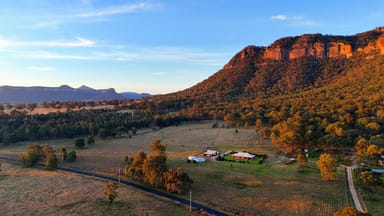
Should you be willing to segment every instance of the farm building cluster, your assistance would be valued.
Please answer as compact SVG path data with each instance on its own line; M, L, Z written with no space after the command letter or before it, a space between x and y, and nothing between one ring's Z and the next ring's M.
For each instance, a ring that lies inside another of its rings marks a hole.
M243 160L245 161L254 159L258 156L261 156L259 155L247 152L239 151L241 152L232 151L228 151L224 153L222 153L218 151L210 149L207 149L207 150L199 154L203 155L204 157L196 156L195 155L191 156L188 157L188 162L199 163L207 162L206 161L205 157L209 157L215 158L217 160L223 159L224 157L228 158L228 155L231 159L236 160Z

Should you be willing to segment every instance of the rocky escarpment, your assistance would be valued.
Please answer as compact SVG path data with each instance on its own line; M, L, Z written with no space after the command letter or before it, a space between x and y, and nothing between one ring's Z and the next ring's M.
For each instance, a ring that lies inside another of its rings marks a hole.
M384 28L377 28L374 30L351 36L333 36L317 34L306 34L301 36L284 38L276 41L265 49L263 58L267 60L290 60L303 57L310 57L323 58L328 57L332 58L337 57L350 57L356 52L375 53L384 54Z
M301 36L292 37L288 37L277 40L268 47L264 47L248 46L235 55L223 68L227 69L244 65L250 65L255 64L264 60L291 60L303 57L308 57L323 58L328 57L332 58L337 57L351 57L354 53L359 52L378 54L384 54L384 26L370 31L350 36L335 36L316 34L305 34Z
M278 44L273 44L265 49L265 52L263 57L264 59L279 60L289 60L298 58L311 56L316 58L333 57L349 57L353 54L354 50L353 45L353 40L350 40L350 38L344 38L324 36L318 34L314 35L304 35L293 39L293 44L289 46L284 46L280 45L280 41L274 42Z

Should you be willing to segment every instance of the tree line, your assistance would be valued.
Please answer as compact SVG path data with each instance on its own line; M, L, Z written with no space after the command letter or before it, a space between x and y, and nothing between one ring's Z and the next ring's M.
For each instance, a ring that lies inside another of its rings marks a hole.
M126 165L124 169L125 175L135 180L144 182L149 184L155 187L165 188L168 192L175 193L184 193L189 191L193 182L193 180L184 172L182 168L168 168L166 163L167 159L166 152L166 144L161 144L159 140L155 140L151 142L150 147L154 154L147 154L141 150L137 152L134 157L130 158L127 156L125 160L126 161Z
M151 114L138 111L134 113L128 113L106 110L82 110L78 111L74 111L61 113L59 112L46 114L30 115L23 113L18 113L7 115L0 115L0 142L7 144L14 143L20 141L30 141L63 138L71 138L83 136L98 136L102 138L120 136L124 134L135 134L137 129L147 127L151 124L152 120Z
M19 159L24 167L31 167L38 163L43 162L47 170L53 170L57 168L59 162L59 158L61 158L62 163L67 162L74 162L77 158L76 151L72 150L71 152L67 152L66 148L61 148L57 151L50 145L45 144L41 145L35 144L30 144L26 146L26 150L21 154Z

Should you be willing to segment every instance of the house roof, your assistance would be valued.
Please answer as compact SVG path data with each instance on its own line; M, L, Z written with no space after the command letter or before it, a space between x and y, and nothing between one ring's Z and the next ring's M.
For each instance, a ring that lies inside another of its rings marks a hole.
M219 153L215 150L208 150L203 154L216 154Z
M238 152L234 154L233 153L232 157L236 157L249 158L253 158L256 156L247 152Z

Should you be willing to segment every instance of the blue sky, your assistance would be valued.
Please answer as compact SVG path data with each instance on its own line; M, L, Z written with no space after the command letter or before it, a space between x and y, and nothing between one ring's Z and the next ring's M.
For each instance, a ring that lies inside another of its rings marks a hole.
M267 46L278 38L311 33L350 35L384 25L384 1L338 0L307 1L301 0L149 0L145 1L115 0L0 0L0 85L33 86L58 86L66 84L75 87L86 85L97 89L114 87L118 92L130 91L143 92L156 94L172 92L184 89L204 80L219 70L230 58L247 45Z

